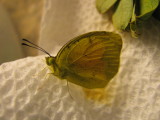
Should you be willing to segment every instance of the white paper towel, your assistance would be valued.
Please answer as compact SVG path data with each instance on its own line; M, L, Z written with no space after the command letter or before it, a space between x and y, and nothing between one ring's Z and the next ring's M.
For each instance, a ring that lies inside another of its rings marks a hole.
M104 91L88 91L74 85L73 84L69 85L70 94L73 96L73 100L69 94L66 82L58 79L51 75L43 88L36 92L37 88L43 84L45 73L46 75L47 71L39 72L46 66L43 61L44 56L27 58L1 65L0 70L0 120L33 120L37 119L42 120L160 120L160 61L160 23L152 18L144 27L142 36L137 39L132 38L128 33L121 34L123 39L123 47L121 55L121 60L120 69L118 73L107 86ZM95 7L94 0L87 1L85 0L65 0L61 1L55 0L46 0L45 12L42 24L41 37L39 44L54 55L62 45L63 45L73 37L82 33L94 30L100 30L113 31L114 29L107 16L102 17L96 10ZM35 77L31 76L40 72L41 73ZM100 98L95 99L97 96Z
M111 23L110 24L109 19L107 16L103 16L97 12L95 5L95 1L93 0L85 1L87 0L60 0L62 1L56 0L46 0L45 5L45 10L41 28L39 45L43 47L49 51L50 52L54 52L61 48L65 43L74 37L87 32L99 30L103 30L112 31L113 27Z

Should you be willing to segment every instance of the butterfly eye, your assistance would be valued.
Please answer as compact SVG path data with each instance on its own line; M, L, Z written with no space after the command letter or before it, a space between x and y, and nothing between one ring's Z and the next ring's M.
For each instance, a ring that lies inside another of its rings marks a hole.
M50 66L54 64L55 60L55 58L53 57L46 57L45 60L46 58L46 62L48 66Z

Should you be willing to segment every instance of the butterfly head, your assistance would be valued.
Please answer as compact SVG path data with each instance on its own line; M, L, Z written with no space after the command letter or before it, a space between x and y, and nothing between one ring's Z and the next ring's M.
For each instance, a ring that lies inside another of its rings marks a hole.
M49 56L50 57L45 57L46 61L46 63L51 71L52 71L53 74L56 74L56 71L57 67L56 69L55 57Z
M51 56L48 52L41 47L37 45L26 39L22 39L23 41L22 45L26 46L39 50L44 53L48 55L49 56L44 59L46 59L46 63L51 70L53 74L58 74L56 73L57 69L56 71L57 68L55 62L55 57Z
M46 63L51 71L54 75L59 77L62 78L60 69L59 68L55 61L56 58L52 56L48 56L50 57L45 57L46 61Z
M44 58L46 59L46 64L49 66L53 66L55 63L55 57L54 57L50 56L52 57L48 57Z

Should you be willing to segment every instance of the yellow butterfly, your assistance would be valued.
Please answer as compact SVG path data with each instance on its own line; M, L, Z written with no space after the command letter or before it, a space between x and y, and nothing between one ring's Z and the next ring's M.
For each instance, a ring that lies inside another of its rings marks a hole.
M75 38L70 41L65 45L64 45L55 57L51 56L50 54L40 47L25 39L23 39L24 41L29 43L33 45L32 46L28 44L24 43L21 44L24 45L38 49L49 55L49 57L46 57L46 62L49 68L53 74L54 75L61 79L65 79L68 81L86 88L92 89L93 88L104 88L108 83L115 75L118 71L120 60L120 54L122 46L122 41L121 37L117 34L112 32L98 31L94 31L96 32L90 32L79 36Z

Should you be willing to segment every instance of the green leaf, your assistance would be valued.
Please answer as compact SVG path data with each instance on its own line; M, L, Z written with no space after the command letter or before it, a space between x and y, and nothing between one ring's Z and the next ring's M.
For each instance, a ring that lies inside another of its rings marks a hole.
M98 10L100 13L104 13L108 11L117 1L118 0L96 0L96 6Z
M132 15L133 7L133 0L120 0L118 5L112 18L113 19L113 23L116 28L118 29L125 30L125 29L130 21Z
M134 37L138 37L139 32L140 34L140 29L141 29L143 24L147 19L151 17L152 13L154 12L157 7L159 3L159 0L139 0L141 1L136 1L134 5L133 14L132 12L132 17L130 25L131 35Z
M139 14L138 18L141 20L147 20L150 16L151 18L151 16L154 11L158 6L159 4L159 0L139 0Z
M156 19L160 20L160 3L158 7L156 10L153 15Z
M137 30L136 15L135 10L136 6L135 8L136 4L134 4L132 15L130 26L131 35L135 38L137 38L138 37Z

